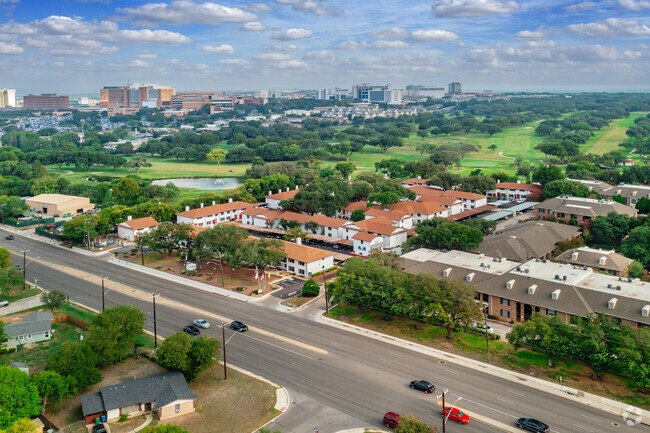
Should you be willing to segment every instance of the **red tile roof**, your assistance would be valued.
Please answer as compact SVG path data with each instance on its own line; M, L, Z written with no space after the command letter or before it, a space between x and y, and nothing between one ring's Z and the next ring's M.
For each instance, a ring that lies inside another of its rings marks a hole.
M543 189L541 185L533 184L524 184L513 182L501 182L496 184L496 189L520 190L524 190L533 192L538 191L542 191Z
M255 207L255 204L237 201L226 203L218 204L176 213L176 215L194 219L218 214L235 210L244 210Z
M441 206L441 204L435 201L428 201L405 201L397 203L393 206L393 211L399 211L406 212L410 214L418 213L424 215L430 215L449 210L445 207ZM449 200L455 200L453 199L446 199Z
M370 242L380 236L372 234L365 232L359 232L352 237L352 239L355 239Z
M291 190L273 194L269 195L268 195L264 198L271 199L280 200L285 200L293 198L299 191L299 189L293 189L295 190Z
M379 218L372 218L370 219L357 222L353 224L360 228L364 231L388 236L407 231L401 228L375 221Z
M359 201L355 202L351 202L346 206L341 209L349 212L353 212L354 210L361 209L365 211L366 210L368 206L366 201Z
M389 210L373 208L365 212L365 215L369 216L378 217L384 217L394 221L401 221L410 218L409 213L401 210Z
M137 230L145 228L152 227L159 225L159 224L154 218L150 217L137 218L139 219L128 220L118 224L117 225L124 228L132 230Z
M401 183L405 185L411 184L422 185L426 185L427 181L431 180L430 179L412 178L401 181L403 182Z

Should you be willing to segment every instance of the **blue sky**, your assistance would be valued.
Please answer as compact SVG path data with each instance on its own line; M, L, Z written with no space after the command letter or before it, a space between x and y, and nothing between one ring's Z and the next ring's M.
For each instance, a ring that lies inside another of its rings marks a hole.
M248 90L266 88L286 89L340 87L349 88L356 82L389 83L399 89L410 83L444 87L451 81L461 81L467 90L586 89L614 90L650 89L650 0L427 0L294 0L218 1L184 0L169 1L79 0L0 0L0 87L15 88L18 94L53 92L65 94L97 93L102 85L121 85L129 81L171 86L181 90Z

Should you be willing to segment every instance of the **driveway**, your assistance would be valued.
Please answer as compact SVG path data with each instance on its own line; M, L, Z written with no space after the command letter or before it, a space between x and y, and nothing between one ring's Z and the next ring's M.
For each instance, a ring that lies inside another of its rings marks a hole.
M32 297L24 299L19 300L11 303L6 307L0 308L0 316L3 316L13 314L19 311L21 311L42 305L40 298L40 294Z
M272 292L272 296L282 299L287 299L293 296L297 295L301 293L304 281L299 279L291 278L274 284L282 288Z

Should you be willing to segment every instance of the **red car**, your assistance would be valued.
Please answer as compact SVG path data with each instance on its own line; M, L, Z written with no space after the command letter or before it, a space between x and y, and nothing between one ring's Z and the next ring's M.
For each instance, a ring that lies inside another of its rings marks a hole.
M387 412L384 416L383 420L383 424L388 428L395 428L399 423L400 416L396 414L391 412Z
M462 424L469 424L469 416L461 411L457 408L446 407L441 411L442 417L448 417L449 420L455 421Z

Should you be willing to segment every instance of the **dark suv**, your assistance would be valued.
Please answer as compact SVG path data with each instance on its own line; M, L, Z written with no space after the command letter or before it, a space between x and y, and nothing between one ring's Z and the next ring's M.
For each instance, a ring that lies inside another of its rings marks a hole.
M410 383L410 388L420 390L426 393L431 393L435 390L435 386L429 382L424 380L415 380Z
M392 412L388 412L384 415L383 420L383 424L388 428L396 428L399 423L400 417L400 416Z
M550 430L549 426L542 422L538 420L529 418L519 418L516 423L517 427L537 433L548 433Z
M192 325L188 325L183 328L183 331L191 335L196 336L200 334L200 331L196 326Z
M238 321L233 321L230 326L230 328L236 331L240 332L244 332L248 330L248 326L243 323L244 322Z
M105 424L96 424L98 425L94 425L92 430L93 432L94 433L107 433L107 431L104 425Z

